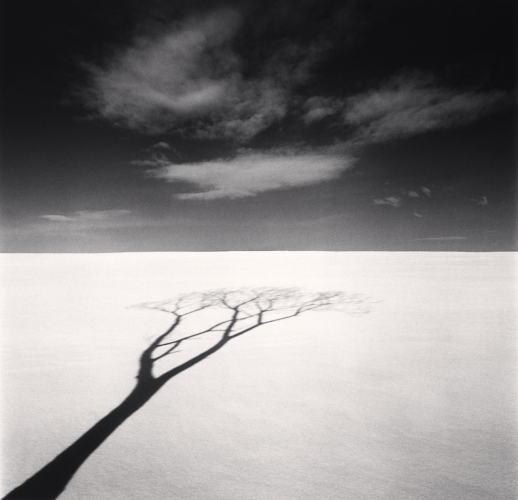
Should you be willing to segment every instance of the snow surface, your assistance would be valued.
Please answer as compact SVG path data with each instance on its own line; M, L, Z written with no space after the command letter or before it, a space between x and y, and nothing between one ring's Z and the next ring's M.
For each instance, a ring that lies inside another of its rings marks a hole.
M245 286L295 286L318 290L343 290L367 294L375 300L371 314L353 317L337 312L314 312L256 330L168 383L146 406L124 423L80 469L61 498L65 500L201 499L205 500L426 499L511 499L516 495L516 339L517 255L512 253L232 252L225 253L1 254L1 275L3 494L15 487L57 454L123 399L134 384L139 353L170 321L168 314L128 308L141 302L164 299L186 291Z

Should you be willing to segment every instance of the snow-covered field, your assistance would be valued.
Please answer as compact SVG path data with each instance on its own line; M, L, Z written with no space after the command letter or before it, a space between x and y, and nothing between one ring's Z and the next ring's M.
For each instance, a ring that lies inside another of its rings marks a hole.
M166 329L171 318L165 313L127 308L141 302L164 299L181 292L247 286L293 286L319 290L342 290L367 294L377 301L368 315L350 316L337 312L315 312L264 327L235 341L210 358L172 380L149 403L122 425L80 469L61 498L65 500L195 500L325 500L510 499L516 495L516 341L517 255L509 253L411 253L244 252L233 253L45 254L1 254L2 406L1 410L3 493L25 480L123 399L134 385L138 356L151 338Z

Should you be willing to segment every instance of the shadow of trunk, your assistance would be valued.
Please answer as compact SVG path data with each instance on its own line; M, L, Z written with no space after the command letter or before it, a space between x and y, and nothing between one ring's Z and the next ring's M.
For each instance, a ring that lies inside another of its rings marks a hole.
M64 490L75 473L86 460L123 422L140 408L166 383L175 376L202 361L220 349L230 340L226 335L220 341L210 348L187 361L156 378L151 375L152 366L147 366L143 373L139 373L137 385L122 403L109 413L86 432L77 440L44 467L19 486L6 495L2 500L52 500L57 498Z
M22 484L6 495L3 500L49 500L57 498L64 490L68 483L79 468L92 453L129 417L145 404L161 387L164 383L153 379L145 381L140 380L132 392L114 409L87 431L78 439L50 462Z

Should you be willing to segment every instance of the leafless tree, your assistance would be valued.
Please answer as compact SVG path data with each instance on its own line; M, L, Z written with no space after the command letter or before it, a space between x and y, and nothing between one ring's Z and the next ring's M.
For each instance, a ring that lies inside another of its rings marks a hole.
M343 310L350 313L363 313L369 310L364 296L347 294L343 292L304 292L296 289L263 288L256 289L219 290L181 295L171 300L141 304L137 307L161 311L172 315L172 322L169 328L153 340L140 356L136 385L122 403L104 417L55 458L26 481L7 495L4 500L16 500L55 499L61 494L72 477L85 460L129 417L146 403L169 380L215 353L231 341L262 326L295 317L309 311L324 310ZM201 351L159 373L156 366L165 358L169 358L188 342L202 338L209 342ZM205 315L212 322L209 326L191 330L194 325L199 327L200 321L188 321L195 317L199 319ZM219 315L211 315L208 311L219 311Z

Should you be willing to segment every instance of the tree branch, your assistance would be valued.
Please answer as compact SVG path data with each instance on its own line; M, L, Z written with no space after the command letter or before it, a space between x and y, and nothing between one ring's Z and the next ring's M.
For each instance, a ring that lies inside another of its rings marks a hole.
M279 289L275 288L261 288L257 289L219 290L182 295L174 301L159 302L152 306L146 303L147 307L164 311L174 314L176 319L169 329L161 335L142 353L138 378L153 378L152 371L153 363L174 352L182 342L213 332L222 332L219 340L211 347L191 359L168 371L156 379L166 380L204 359L219 349L230 340L242 335L260 326L295 317L307 311L321 309L337 309L344 304L355 304L363 302L363 298L355 295L347 295L342 292L305 292L292 288ZM231 318L220 322L206 329L182 337L175 340L167 338L179 324L183 317L199 312L210 307L229 309L233 312ZM153 357L156 348L167 349ZM166 304L171 304L172 311L166 308ZM241 324L243 329L239 330L238 324Z
M262 321L262 312L258 314L258 318L256 324L241 331L229 336L230 339L233 339L246 333L264 324Z
M181 344L182 340L178 340L180 341L173 342L173 343L172 347L162 354L154 358L151 358L152 363L153 363L166 356L170 354L177 349L180 344Z
M227 329L223 330L216 330L217 327L222 325L223 324L230 322L232 320L226 320L224 321L219 323L215 325L214 325L206 330L189 335L190 336L183 337L180 339L174 340L170 342L164 343L159 344L157 347L169 345L173 343L185 340L213 331L224 331Z
M208 357L223 347L229 340L228 338L221 338L217 343L210 348L203 352L180 365L176 367L169 370L156 378L157 383L162 385L175 376L200 362Z
M143 352L140 358L139 367L139 371L137 377L138 380L142 381L146 381L154 378L152 372L153 364L153 360L152 355L154 350L159 346L160 342L170 334L177 328L181 321L181 316L176 315L176 318L172 325L162 334L157 337Z

